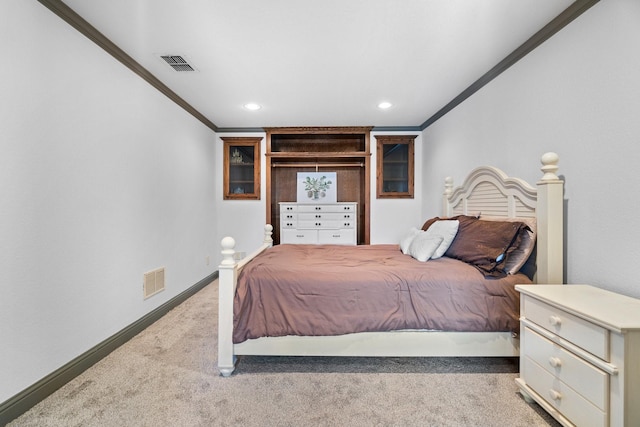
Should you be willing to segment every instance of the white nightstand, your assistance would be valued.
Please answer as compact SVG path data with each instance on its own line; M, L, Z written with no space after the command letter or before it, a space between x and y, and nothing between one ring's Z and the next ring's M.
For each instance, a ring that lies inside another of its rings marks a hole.
M521 324L520 377L516 380L525 399L534 400L565 426L640 426L640 300L624 296L588 285L517 285L516 289L521 292Z

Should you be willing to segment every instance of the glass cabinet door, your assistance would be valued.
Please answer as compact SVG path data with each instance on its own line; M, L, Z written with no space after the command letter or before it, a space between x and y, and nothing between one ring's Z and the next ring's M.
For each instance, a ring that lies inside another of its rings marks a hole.
M414 143L415 135L376 135L377 143L377 198L414 198Z
M238 199L243 200L256 200L260 199L260 142L262 138L258 137L222 137L224 144L224 188L223 199L226 200Z

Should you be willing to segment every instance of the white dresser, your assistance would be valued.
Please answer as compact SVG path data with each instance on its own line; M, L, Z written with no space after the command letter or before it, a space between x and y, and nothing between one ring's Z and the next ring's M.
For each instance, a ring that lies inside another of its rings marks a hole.
M334 244L357 245L357 202L343 202L332 204L302 204L283 201L280 205L280 243L307 244Z
M521 294L520 377L516 380L526 401L535 400L564 426L640 426L640 300L624 296L588 285L516 285Z

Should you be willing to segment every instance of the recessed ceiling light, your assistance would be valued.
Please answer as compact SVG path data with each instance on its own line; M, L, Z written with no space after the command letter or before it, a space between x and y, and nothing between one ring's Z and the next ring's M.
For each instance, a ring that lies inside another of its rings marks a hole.
M386 102L386 101L378 104L378 108L381 109L388 109L393 105L389 102Z
M244 108L251 111L255 111L261 109L261 107L259 104L253 103L248 103L244 105Z

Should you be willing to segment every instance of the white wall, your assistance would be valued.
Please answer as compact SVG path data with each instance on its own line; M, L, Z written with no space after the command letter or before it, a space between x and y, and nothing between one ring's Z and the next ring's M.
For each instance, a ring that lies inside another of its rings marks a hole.
M423 142L421 132L371 132L371 190L370 199L371 203L370 216L371 223L370 238L370 244L398 243L402 236L412 227L421 227L425 220L422 210L422 198L424 182L423 169L421 162L423 155ZM414 199L376 199L376 176L377 158L376 153L377 141L374 135L417 135L414 145L415 166L414 187Z
M266 133L217 133L215 148L216 157L219 161L220 167L222 164L224 143L221 137L262 137L260 149L261 175L260 200L223 200L224 173L222 167L218 168L216 175L216 188L217 192L216 203L218 207L217 216L217 230L220 238L217 242L216 259L217 266L222 259L220 241L227 236L233 237L236 242L235 251L242 252L248 255L260 246L263 241L266 216L266 172L265 167Z
M426 213L438 214L434 207L442 192L441 180L449 174L460 184L467 170L482 164L493 164L509 174L520 176L534 184L541 175L539 157L545 151L556 151L560 156L560 173L566 180L566 280L571 283L589 283L640 298L640 285L636 278L636 261L640 256L640 229L635 226L633 217L640 207L640 179L637 173L640 155L640 4L637 0L609 0L600 2L537 49L423 132L424 146L424 179L427 184L423 206Z
M215 134L37 2L20 0L0 1L0 38L8 66L0 67L0 393L1 403L214 272L220 240L216 226L216 170ZM142 273L162 266L166 267L166 290L143 301Z

